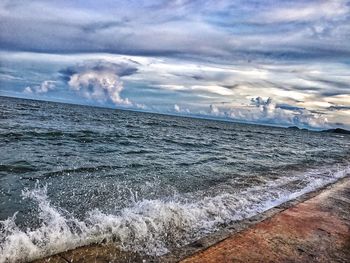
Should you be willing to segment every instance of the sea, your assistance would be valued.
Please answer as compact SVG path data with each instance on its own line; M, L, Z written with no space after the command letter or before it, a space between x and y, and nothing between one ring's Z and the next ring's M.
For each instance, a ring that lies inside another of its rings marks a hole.
M338 134L184 117L39 101L0 97L0 262L24 262L78 247L101 242L113 243L120 248L154 256L162 255L226 227L234 222L248 218L301 195L320 188L350 174L350 135Z

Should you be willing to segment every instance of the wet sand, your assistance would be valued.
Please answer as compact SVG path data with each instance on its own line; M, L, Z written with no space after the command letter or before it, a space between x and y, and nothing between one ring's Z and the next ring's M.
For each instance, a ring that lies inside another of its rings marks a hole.
M93 245L79 248L65 252L39 260L33 261L33 263L82 263L107 263L111 262L118 263L123 263L146 262L154 262L154 258L146 256L142 256L136 253L122 251L113 245L100 244L102 245Z
M140 255L130 252L124 252L112 245L92 245L65 252L39 260L33 262L38 263L51 262L56 263L79 262L114 262L118 263L127 262L182 262L186 263L203 262L350 262L350 178L346 177L333 184L311 193L306 194L296 199L280 205L252 218L232 224L224 230L199 240L185 247L180 248L167 255L156 258Z

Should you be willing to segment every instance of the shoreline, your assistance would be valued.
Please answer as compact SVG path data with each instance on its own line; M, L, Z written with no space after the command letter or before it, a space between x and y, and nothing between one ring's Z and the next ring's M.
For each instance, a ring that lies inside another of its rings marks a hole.
M98 244L85 246L33 261L33 263L43 263L49 262L53 263L80 262L115 262L119 263L128 262L191 262L213 262L223 260L222 256L225 251L232 249L232 245L229 244L234 241L237 236L247 235L246 233L255 229L267 222L272 221L289 211L308 203L318 202L320 204L328 198L333 199L338 190L345 189L345 196L342 201L346 203L349 208L343 219L348 225L348 232L350 229L350 176L347 176L314 191L302 195L292 200L286 202L254 216L231 224L221 231L215 232L192 243L183 247L178 248L167 254L159 257L154 257L142 255L132 252L122 251L112 244ZM335 218L337 218L337 206L328 207L329 213L335 213ZM349 254L350 260L350 232L346 234L349 250L344 252ZM245 247L248 251L253 248ZM302 216L303 210L298 213ZM231 256L236 255L232 251ZM237 258L237 262L244 262L239 260ZM255 262L253 258L249 260ZM270 261L274 263L279 261Z
M232 235L225 239L204 250L195 253L181 261L181 263L230 262L326 262L350 262L350 181L348 176L341 180L316 193L311 197L288 208L244 230Z

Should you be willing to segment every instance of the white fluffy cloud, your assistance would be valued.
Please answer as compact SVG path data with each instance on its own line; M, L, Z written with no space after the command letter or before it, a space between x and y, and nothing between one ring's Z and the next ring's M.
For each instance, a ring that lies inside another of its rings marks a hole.
M174 110L176 113L189 114L192 112L187 108L183 108L178 105L179 104L174 104Z
M176 111L177 113L180 112L181 109L180 108L176 103L174 106L175 113Z
M55 81L47 80L45 81L43 81L40 85L32 86L34 87L27 86L24 90L24 92L28 94L34 93L43 94L41 93L46 93L51 90L55 89Z
M320 19L334 20L338 19L342 16L348 14L349 10L348 4L346 0L333 0L331 1L321 1L317 3L311 2L312 3L304 2L300 3L296 2L297 3L292 2L283 7L279 7L273 8L267 12L266 12L261 15L261 19L264 21L277 22L292 22L297 21L304 22L322 20Z
M219 107L215 105L210 105L209 114L222 117L233 119L233 120L249 122L281 125L288 126L297 126L301 128L306 128L310 127L315 129L322 128L326 128L330 127L328 119L321 114L311 112L305 109L289 107L285 106L283 107L273 102L273 98L264 99L260 97L255 97L251 99L250 104L233 107Z
M73 74L70 79L68 83L70 87L74 90L79 92L85 97L89 99L93 99L99 101L105 101L109 99L116 105L132 105L131 101L127 98L122 98L120 94L123 89L123 84L117 75L111 72L102 72L90 70L85 72L77 73Z
M221 114L221 113L217 106L216 106L212 104L210 106L210 114L215 115L216 116Z
M144 108L144 106L133 102L128 98L123 97L121 94L124 88L122 79L120 77L132 75L137 71L132 62L128 63L123 62L118 64L100 60L95 61L90 61L61 71L62 78L67 80L67 83L70 88L86 98L100 102L110 101L119 106L124 106L140 108Z

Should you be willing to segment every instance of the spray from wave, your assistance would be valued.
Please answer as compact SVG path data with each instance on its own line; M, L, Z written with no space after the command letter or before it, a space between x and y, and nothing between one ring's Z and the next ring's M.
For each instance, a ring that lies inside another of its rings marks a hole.
M89 244L105 242L113 242L123 250L131 250L153 255L161 255L166 253L172 248L184 245L216 230L223 225L247 218L267 210L275 206L323 186L345 176L350 173L350 166L335 171L320 175L318 170L310 171L301 175L292 176L288 179L282 178L269 182L262 186L253 187L233 194L224 194L213 197L208 197L198 201L194 201L187 198L173 198L173 200L147 200L135 201L132 206L124 208L115 214L107 214L97 210L89 211L84 220L79 220L66 211L52 205L47 195L47 186L37 186L33 189L22 191L23 198L29 198L38 204L38 218L40 222L40 227L33 229L20 229L16 224L16 214L6 220L0 222L0 263L11 262L28 261ZM303 182L302 187L296 191L287 190L284 186L297 181Z

